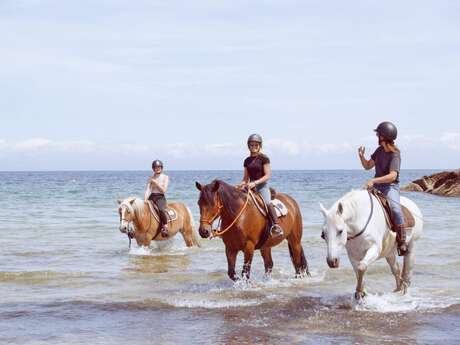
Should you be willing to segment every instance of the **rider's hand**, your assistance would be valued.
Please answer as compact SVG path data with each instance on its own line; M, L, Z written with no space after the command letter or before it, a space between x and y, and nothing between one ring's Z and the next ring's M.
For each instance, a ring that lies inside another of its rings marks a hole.
M363 158L364 158L365 151L365 147L364 146L360 146L362 147L359 147L358 152L360 157Z
M245 189L243 188L247 185L246 184L245 182L240 182L242 183L237 184L235 187L239 189Z
M368 189L373 187L374 185L374 181L375 180L371 179L367 181L365 187L368 188Z
M254 189L256 186L257 185L253 182L251 182L248 184L248 188L250 189Z

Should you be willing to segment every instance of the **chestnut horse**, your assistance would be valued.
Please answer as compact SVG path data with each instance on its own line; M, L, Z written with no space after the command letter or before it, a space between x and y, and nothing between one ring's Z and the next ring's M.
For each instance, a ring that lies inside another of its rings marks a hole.
M182 203L169 203L168 208L174 209L178 218L169 223L167 238L160 236L160 229L159 217L153 216L147 203L140 199L131 197L126 199L117 201L119 205L118 211L120 216L120 225L119 229L122 233L126 233L131 238L135 238L138 246L149 246L152 240L159 241L163 241L172 238L180 231L188 248L194 245L199 246L198 240L196 234L193 223L193 218L191 213L187 206Z
M211 183L203 186L196 181L196 186L200 193L198 204L200 211L200 221L199 234L204 238L211 236L221 236L226 248L226 253L228 265L228 277L234 281L239 279L235 272L235 265L238 252L244 251L244 261L242 276L249 279L252 260L255 249L260 249L264 262L266 275L270 275L273 267L271 252L271 247L278 245L285 239L287 239L291 258L297 277L308 274L308 265L301 244L303 227L300 209L296 201L288 195L282 194L276 194L276 198L282 201L288 209L288 214L279 219L279 224L284 231L283 235L274 238L270 237L261 245L260 241L268 225L266 217L262 214L249 196L249 192L243 191L220 180L215 180ZM212 224L219 216L223 230L212 231Z

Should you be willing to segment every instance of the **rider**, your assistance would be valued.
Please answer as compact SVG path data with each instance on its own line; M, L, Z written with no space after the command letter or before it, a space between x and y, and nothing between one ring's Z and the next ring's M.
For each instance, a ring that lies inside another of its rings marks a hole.
M397 128L392 122L381 122L375 130L378 140L379 146L368 161L365 157L365 147L361 146L358 151L362 166L367 170L371 169L375 166L375 177L367 181L367 187L370 188L374 187L386 196L389 202L392 212L392 218L397 236L396 237L398 248L398 254L401 256L406 254L408 250L406 240L406 235L404 227L404 220L400 202L400 197L399 180L401 160L400 151L394 142L397 137Z
M168 237L168 216L166 208L167 204L165 197L165 194L167 190L169 181L169 177L163 173L163 163L159 160L154 160L152 163L152 169L154 173L148 180L144 197L144 201L150 200L154 202L160 211L159 213L160 221L161 233L162 237Z
M270 221L271 221L271 225L270 232L273 237L277 237L283 235L283 230L278 224L278 218L274 207L271 203L271 194L269 188L268 181L271 176L270 160L266 155L261 152L262 144L262 137L256 133L249 136L247 143L250 154L251 155L244 160L244 174L242 182L238 186L241 188L246 187L249 189L255 189L262 197L267 207Z

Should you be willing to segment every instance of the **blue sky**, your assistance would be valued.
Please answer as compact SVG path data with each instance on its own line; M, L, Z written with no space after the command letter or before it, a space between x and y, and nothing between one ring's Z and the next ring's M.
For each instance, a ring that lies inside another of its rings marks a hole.
M163 159L169 169L240 169L246 153L245 140L251 132L260 132L266 141L265 147L275 169L360 169L356 153L358 145L366 145L369 153L377 147L372 129L382 120L394 121L399 129L404 168L460 168L460 1L231 1L126 1L0 0L0 170L148 169L153 158Z

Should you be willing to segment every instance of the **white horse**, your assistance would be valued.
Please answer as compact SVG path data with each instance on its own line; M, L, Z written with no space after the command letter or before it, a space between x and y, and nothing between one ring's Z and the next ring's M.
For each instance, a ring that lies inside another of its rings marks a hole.
M388 227L383 210L377 199L366 190L357 190L348 193L334 204L331 209L327 210L320 203L321 211L325 219L321 235L327 243L327 262L330 268L337 268L339 264L339 255L344 246L357 278L355 298L359 300L365 296L364 283L364 275L370 264L381 258L386 259L396 280L396 291L401 291L405 294L410 283L415 254L415 241L421 237L423 226L423 218L420 210L414 202L407 198L401 196L401 204L407 207L413 215L415 220L415 226L411 229L406 229L407 233L408 252L404 257L402 275L396 257L396 234Z

